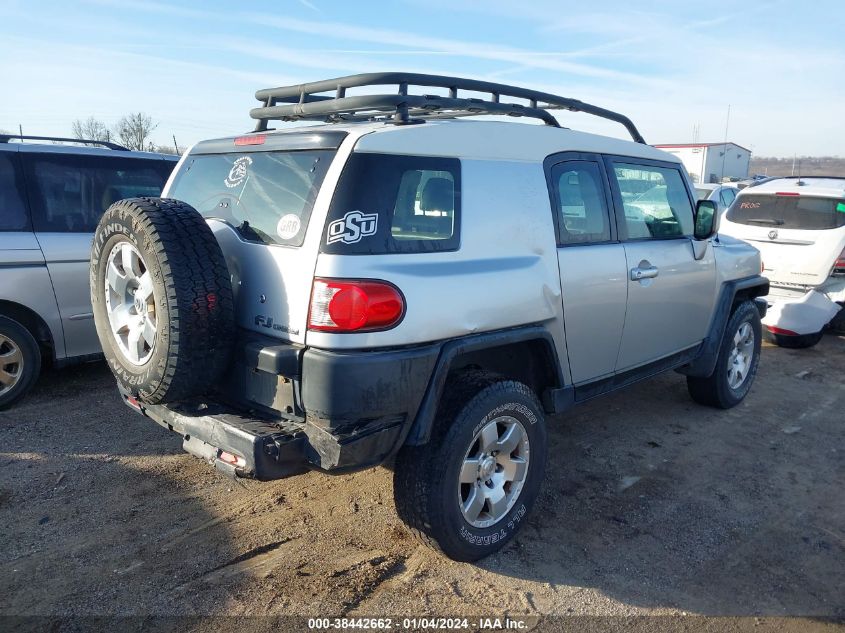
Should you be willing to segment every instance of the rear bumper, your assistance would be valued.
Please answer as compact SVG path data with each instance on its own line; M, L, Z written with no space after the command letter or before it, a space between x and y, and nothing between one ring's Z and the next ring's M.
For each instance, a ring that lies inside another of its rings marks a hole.
M819 333L840 310L841 306L826 294L817 290L811 290L802 295L796 297L785 294L775 294L776 290L766 297L768 308L766 315L762 321L763 325L776 333L788 335L807 335Z
M430 381L440 349L437 345L398 350L339 353L281 344L275 340L250 338L240 347L245 350L215 394L207 398L163 405L145 405L121 393L127 405L182 437L185 450L205 460L229 475L267 480L278 479L314 469L332 473L342 473L379 465L403 444Z

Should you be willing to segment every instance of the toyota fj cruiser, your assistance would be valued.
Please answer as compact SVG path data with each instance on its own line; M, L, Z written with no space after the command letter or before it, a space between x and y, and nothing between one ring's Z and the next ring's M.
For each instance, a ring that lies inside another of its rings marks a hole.
M545 416L660 372L676 370L687 375L689 393L700 403L728 409L746 397L757 371L767 287L757 250L735 239L715 239L715 204L696 199L680 161L645 144L631 120L619 114L565 97L499 84L439 76L386 72L258 91L255 133L198 143L182 158L160 198L125 199L112 206L99 224L92 255L91 286L98 334L127 404L182 436L184 448L233 476L271 480L313 469L336 474L391 463L398 514L422 540L457 560L476 560L504 546L526 520L543 478L547 441ZM552 109L584 112L622 123L635 143L560 128ZM481 114L539 118L545 125L458 119ZM327 120L323 126L268 130L269 120ZM425 86L441 94L413 94L409 86ZM399 90L372 94L372 86L397 85ZM370 94L348 94L367 86Z

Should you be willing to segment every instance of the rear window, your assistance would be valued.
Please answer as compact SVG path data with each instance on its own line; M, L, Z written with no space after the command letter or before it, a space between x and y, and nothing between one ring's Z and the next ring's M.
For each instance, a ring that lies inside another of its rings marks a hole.
M245 240L268 244L298 246L302 244L315 199L335 152L334 150L310 150L306 151L280 151L190 155L175 177L168 195L191 205L205 217L219 219L233 226Z
M322 244L323 252L339 254L370 254L428 252L456 250L459 246L460 194L460 161L454 158L407 156L358 153L351 155L343 171L332 202Z
M733 222L746 225L767 226L789 229L820 230L833 229L845 226L845 200L804 196L755 195L744 194L737 197L727 213L727 219Z
M123 198L159 195L176 162L162 160L122 157L117 153L109 155L27 153L21 156L27 166L27 185L35 230L40 232L93 233L101 216L110 205Z

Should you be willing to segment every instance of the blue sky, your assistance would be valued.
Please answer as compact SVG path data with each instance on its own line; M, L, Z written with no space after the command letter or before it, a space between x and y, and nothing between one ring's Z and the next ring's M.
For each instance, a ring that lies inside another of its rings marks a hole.
M691 142L697 124L701 141L720 141L724 137L727 109L731 106L729 138L761 155L845 155L845 3L833 0L734 2L593 2L486 0L402 0L377 3L321 0L233 1L83 0L68 2L0 0L0 86L0 128L14 130L22 123L25 134L69 134L72 120L92 115L111 125L129 111L145 111L159 123L153 140L165 144L174 133L180 145L252 129L248 115L257 89L369 71L398 70L451 74L516 84L566 95L623 112L633 119L649 143ZM623 128L583 115L567 113L558 116L566 126L625 138Z

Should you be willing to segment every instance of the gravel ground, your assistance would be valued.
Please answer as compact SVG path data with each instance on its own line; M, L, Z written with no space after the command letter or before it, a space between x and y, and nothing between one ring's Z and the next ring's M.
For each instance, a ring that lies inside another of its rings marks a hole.
M0 615L396 615L664 615L675 619L687 614L760 617L805 616L801 629L839 629L823 618L845 619L845 337L827 336L815 349L794 351L765 346L757 382L743 405L726 412L697 406L688 398L683 377L672 372L550 419L550 457L545 487L531 520L512 544L480 564L460 564L441 558L412 541L393 509L391 473L383 467L336 478L315 473L273 483L228 480L181 450L179 438L123 407L107 368L101 362L46 374L31 397L0 417Z

